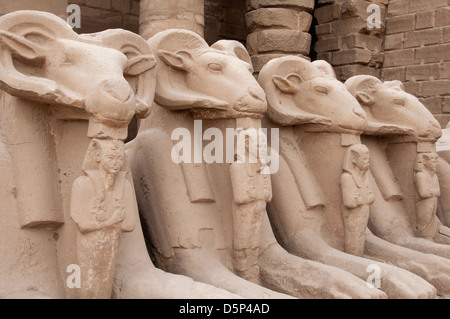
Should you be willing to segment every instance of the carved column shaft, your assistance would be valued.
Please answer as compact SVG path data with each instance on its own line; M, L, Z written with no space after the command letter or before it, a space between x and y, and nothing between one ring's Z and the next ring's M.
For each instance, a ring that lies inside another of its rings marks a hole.
M203 37L204 35L204 0L198 0L168 1L166 0L141 0L140 5L140 34L146 39L150 38L158 32L173 28L191 30Z

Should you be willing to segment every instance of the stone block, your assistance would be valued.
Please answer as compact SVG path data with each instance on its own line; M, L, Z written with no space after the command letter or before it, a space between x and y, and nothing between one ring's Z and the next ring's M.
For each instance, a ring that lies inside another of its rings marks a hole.
M389 3L387 17L392 17L406 14L408 13L409 1L411 0L391 0Z
M450 25L450 7L445 7L447 8L441 8L436 11L436 20L435 24L437 27L442 26L446 26Z
M409 15L405 15L388 18L386 20L386 34L391 34L410 31L414 30L415 22L415 14L407 14Z
M252 55L251 57L252 63L254 70L255 73L258 73L263 67L267 62L273 59L285 56L288 54L261 54L262 55ZM302 57L308 60L310 60L310 58L304 55L300 54L294 54L293 55L301 57ZM289 54L290 55L292 55L293 54Z
M333 4L331 5L325 6L315 9L314 14L314 15L317 20L319 24L327 23L340 18L341 14L341 6L337 4Z
M434 114L434 116L441 126L441 128L445 128L450 119L450 115L448 114Z
M440 78L445 79L450 79L450 62L445 62L447 63L444 63L441 70L441 74Z
M417 30L434 27L435 15L435 11L426 11L422 12L418 12L416 15L415 29Z
M403 50L398 50L385 52L384 63L384 67L389 67L404 66L414 64L414 50L412 49L407 49Z
M385 80L398 80L404 82L405 80L405 75L406 67L393 67L389 68L383 68L382 71L382 79Z
M86 0L86 5L90 7L97 8L106 9L110 9L111 7L111 1L109 0ZM128 2L127 0L126 2Z
M332 65L338 66L339 65L358 63L361 63L368 64L372 57L372 52L369 50L367 50L355 48L355 49L336 51L338 52L333 52L332 61Z
M131 6L130 0L111 0L111 6L113 10L119 11L126 14L130 12Z
M450 98L449 96L442 98L442 112L445 113L450 113Z
M421 93L421 86L419 82L406 82L404 83L405 91L416 96L419 96Z
M338 20L331 22L332 28L332 32L333 36L337 36L346 35L354 33L369 33L367 28L367 24L365 19L361 17L355 17L351 18L339 20Z
M332 51L336 51L340 49L339 44L339 38L324 38L326 39L321 39L316 42L315 45L314 50L319 53L322 52Z
M421 83L421 92L423 96L447 95L450 95L450 80L438 80L434 81L425 81Z
M307 12L286 8L260 8L262 9L253 10L247 13L245 17L247 28L249 32L254 32L263 29L272 27L279 28L285 28L294 30L298 30L306 32L309 30L312 20L312 16Z
M422 46L442 43L443 39L443 28L433 28L431 29L421 30L417 31L413 31L405 33L404 36L403 47L406 48L418 47Z
M447 6L448 5L447 0L410 0L410 4L408 7L408 12L411 13L422 12L428 10Z
M266 7L293 7L310 12L314 9L314 0L247 0L247 6L249 10L261 8Z
M398 33L400 34L386 35L385 39L384 48L386 51L393 50L398 50L403 48L403 40L404 34L402 33Z
M437 64L425 64L423 65L418 65L408 66L406 70L406 74L405 77L406 81L415 81L432 80L435 78L439 78L439 65Z
M327 24L316 25L315 27L316 35L320 38L326 37L330 37L332 33L332 28L331 23L325 23Z
M283 30L275 29L273 30L265 30L249 34L247 37L247 47L250 54L251 55L274 52L299 53L308 55L309 53L311 41L311 34L294 30Z
M450 44L444 44L440 45L436 45L419 48L415 49L416 50L415 55L415 64L448 61L450 60Z
M339 37L340 48L344 50L348 49L357 48L368 49L374 51L381 51L382 38L373 35L358 33L347 35Z
M338 66L334 67L335 72L337 77L340 81L344 81L351 77L355 75L359 75L363 74L370 75L377 77L379 76L379 70L366 65L356 64L350 64L352 65L348 65Z
M442 98L438 96L433 96L435 97L423 98L419 98L419 99L427 108L430 112L434 114L438 114L442 113Z

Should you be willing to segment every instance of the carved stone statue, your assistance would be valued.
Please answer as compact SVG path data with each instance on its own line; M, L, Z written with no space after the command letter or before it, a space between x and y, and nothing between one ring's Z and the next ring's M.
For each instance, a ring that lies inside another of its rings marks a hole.
M364 252L365 234L369 216L369 205L373 203L375 199L371 187L366 174L369 168L369 152L366 146L359 144L354 144L348 148L344 158L343 168L344 172L341 176L340 183L343 201L343 207L342 211L344 226L344 251L353 255L362 256Z
M290 253L333 266L351 273L364 280L368 278L367 268L375 263L381 271L383 279L379 288L391 298L433 298L437 290L416 275L422 276L421 272L412 273L405 270L414 271L414 267L407 266L410 261L407 249L397 253L398 247L375 236L364 226L365 235L360 235L363 226L364 214L358 215L362 220L345 222L346 210L343 196L351 193L341 193L342 168L348 169L351 150L361 148L360 136L367 124L365 113L356 100L337 79L331 66L323 60L311 62L298 57L289 56L271 60L262 69L258 79L266 94L268 102L267 118L263 125L268 128L275 127L280 128L280 170L272 176L273 199L268 206L270 220L278 239ZM346 252L346 227L348 223L358 231L359 242L351 242L352 251L358 250L364 252L360 257ZM374 243L382 244L390 259L370 249ZM364 203L373 202L367 188ZM433 279L438 283L438 276L423 277L428 280ZM366 173L366 182L372 180ZM443 291L449 291L447 283ZM344 173L344 178L350 177L348 173ZM383 263L384 259L391 264Z
M425 153L418 153L416 157L414 180L417 192L416 213L416 228L418 236L432 240L437 231L436 216L437 201L440 194L439 182L436 173L436 168L438 156L436 152L429 152Z
M238 139L245 138L245 150L243 155L241 151L236 152L236 160L230 167L230 175L234 201L233 210L233 240L234 268L239 276L255 283L259 283L259 269L258 265L259 249L259 243L263 218L266 211L266 205L272 198L270 175L264 172L265 165L261 163L257 148L251 148L250 145L256 145L260 148L267 148L267 142L264 134L258 134L254 127L243 127L241 132L238 135Z
M144 217L144 229L148 233L158 265L165 270L186 275L196 280L226 289L243 297L258 298L314 297L331 298L351 297L360 298L381 298L386 296L380 290L368 288L365 282L344 271L289 254L277 242L264 209L265 204L270 198L268 179L258 172L261 167L259 163L240 163L234 159L236 151L232 146L239 128L259 130L260 120L266 110L265 94L253 76L248 52L236 41L219 41L210 47L195 33L182 30L168 30L154 35L149 41L157 59L157 81L154 106L150 117L141 121L138 135L128 146L127 153L132 171L140 210ZM216 161L207 161L201 158L210 147L213 132L217 132L214 142L224 137L224 142L216 150L225 151L226 157ZM246 250L251 256L244 256ZM238 225L241 216L244 220Z
M446 227L450 227L450 192L450 146L450 128L448 124L446 128L442 130L442 135L436 143L436 149L438 156L436 172L438 178L440 189L441 194L438 198L437 215L439 219ZM444 230L444 227L439 226L439 230L440 232Z
M144 117L148 115L154 95L155 83L155 60L147 42L134 33L122 30L110 30L88 35L78 35L61 19L52 14L34 11L18 11L0 17L0 88L13 96L2 117L0 141L0 177L2 188L0 194L1 240L0 256L0 296L13 298L66 297L167 298L236 297L227 291L196 282L189 278L166 273L154 267L147 251L139 222L131 177L123 155L123 141L127 135L127 127L133 116ZM82 273L71 272L77 264ZM83 283L77 288L77 275Z
M135 215L136 207L133 189L126 177L125 154L123 142L118 140L106 140L92 139L88 149L83 166L84 175L77 178L74 183L72 188L70 214L74 220L79 231L77 241L78 246L77 257L81 272L81 298L109 298L111 294L120 239L122 232L131 232L135 226Z
M417 164L415 158L421 158L421 154L432 153L436 151L435 142L441 135L440 125L422 103L414 96L405 92L402 83L398 81L388 81L382 82L373 76L359 75L349 79L344 83L351 93L356 97L367 114L368 125L362 137L362 142L370 149L370 173L373 178L373 188L376 200L370 207L369 225L374 234L396 245L405 247L410 249L411 259L416 263L421 263L426 269L425 276L421 275L436 287L441 294L447 294L450 282L444 274L448 273L448 258L450 258L450 238L441 222L434 217L436 225L435 232L431 236L434 242L416 236L415 227L419 221L417 217L422 214L419 201L414 177ZM370 251L381 255L385 254L386 245L380 244L371 246ZM385 255L390 259L394 256ZM411 250L417 251L411 255Z

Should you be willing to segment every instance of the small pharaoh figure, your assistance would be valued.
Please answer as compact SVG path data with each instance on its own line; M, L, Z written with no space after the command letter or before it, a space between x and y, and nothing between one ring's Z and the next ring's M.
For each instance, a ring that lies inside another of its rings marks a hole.
M78 247L77 256L81 274L81 283L80 298L110 298L114 274L114 268L117 257L120 236L122 232L129 232L134 229L135 207L134 195L131 184L126 180L126 172L124 144L121 140L108 140L92 139L87 151L83 165L83 175L77 178L72 187L70 215L77 225L78 230L77 243Z
M267 165L261 162L261 158L264 156L267 146L265 135L259 132L255 128L251 128L240 132L238 138L238 149L236 153L236 161L231 165L230 170L233 194L235 203L233 207L233 236L234 268L238 275L245 279L255 283L259 283L259 269L258 265L260 232L263 218L266 211L266 203L270 201L272 196L271 183ZM240 143L245 144L245 150L239 147ZM256 155L259 150L260 156Z
M418 200L416 202L416 228L419 236L431 240L436 233L436 227L435 218L438 198L440 195L440 189L437 175L435 173L437 164L438 156L435 152L429 152L427 153L419 153L416 157L414 180L418 196Z
M364 251L365 237L365 233L369 217L369 205L373 203L375 198L371 188L370 183L367 177L367 172L369 168L369 152L366 146L362 144L354 144L348 148L344 158L343 171L340 180L343 204L342 214L343 216L345 239L344 240L344 249L347 253L359 256L363 255Z

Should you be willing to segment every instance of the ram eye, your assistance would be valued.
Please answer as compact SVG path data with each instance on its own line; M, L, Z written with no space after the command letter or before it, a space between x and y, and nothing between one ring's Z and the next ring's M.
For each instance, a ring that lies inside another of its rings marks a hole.
M326 94L328 93L328 91L326 87L321 86L317 86L313 88L315 89L315 91L319 93Z
M404 101L401 99L394 99L393 103L394 101L394 104L401 106L404 106Z
M209 69L216 72L221 72L222 70L222 66L220 64L216 63L209 63L208 66Z

